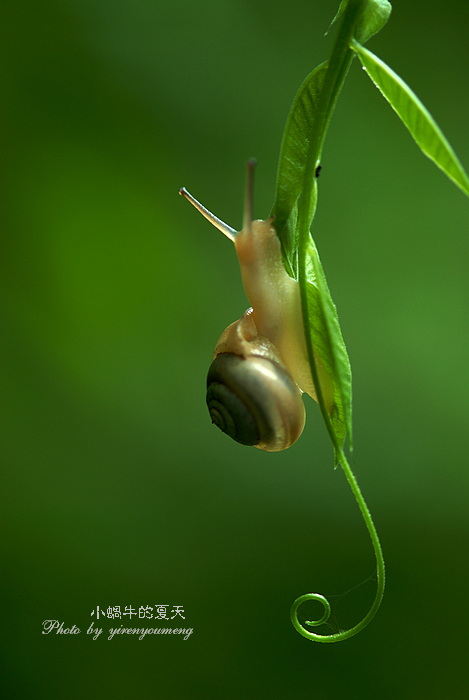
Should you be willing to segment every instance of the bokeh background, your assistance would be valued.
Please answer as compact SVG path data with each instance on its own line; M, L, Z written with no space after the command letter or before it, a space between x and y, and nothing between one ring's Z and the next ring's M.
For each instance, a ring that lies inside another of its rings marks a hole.
M218 335L247 308L233 247L177 194L182 184L235 228L241 225L245 160L257 156L255 215L264 219L272 206L279 143L289 106L304 76L329 54L334 36L322 36L339 4L334 0L211 0L170 2L155 0L6 0L1 10L1 263L2 680L5 698L169 697L174 698L467 698L467 461L469 200L424 157L356 62L337 105L326 142L314 232L352 362L354 381L354 468L381 537L387 565L387 591L374 622L357 637L338 645L313 644L294 632L288 608L297 596L312 590L332 595L336 624L343 629L359 620L374 599L374 560L368 536L342 472L333 470L332 451L316 405L307 400L307 427L301 440L287 452L271 455L236 445L211 426L205 406L205 376ZM468 7L463 1L412 3L395 0L391 21L368 45L413 87L441 125L467 169L469 165ZM86 633L93 608L183 605L192 637L105 637L114 620L99 620L105 632L95 642ZM79 626L80 636L41 635L45 618Z

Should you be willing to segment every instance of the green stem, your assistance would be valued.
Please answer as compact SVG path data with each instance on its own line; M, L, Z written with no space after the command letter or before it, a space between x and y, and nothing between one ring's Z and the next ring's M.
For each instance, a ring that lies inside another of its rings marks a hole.
M319 163L325 137L335 104L355 53L349 48L354 35L354 31L367 0L350 0L335 44L332 52L317 109L316 127L310 139L302 186L302 194L299 201L298 212L298 230L299 234L298 249L299 280L304 324L309 329L309 319L307 295L307 260L310 237L310 228L315 212L317 201L317 189L316 168ZM340 448L336 440L325 404L319 380L310 333L306 332L306 337L313 379L321 412L337 455Z
M311 135L303 181L302 193L298 209L299 251L299 279L304 325L309 329L309 319L307 289L307 263L310 240L310 229L317 203L317 183L315 173L320 158L325 137L331 116L354 55L349 47L353 39L355 29L368 0L350 0L330 59L318 106L315 132ZM362 514L372 542L377 566L377 589L374 601L367 615L356 625L350 629L331 635L319 635L306 630L298 620L297 612L300 605L307 600L318 600L324 607L324 614L321 619L304 623L314 626L322 624L328 619L330 612L330 604L323 595L312 593L301 596L293 604L291 611L291 620L296 630L306 638L326 643L344 640L356 634L368 624L377 612L384 593L385 577L384 561L378 535L365 501L342 448L338 443L325 403L319 379L311 333L305 332L311 371L319 404L324 421L334 447L336 463L340 463Z

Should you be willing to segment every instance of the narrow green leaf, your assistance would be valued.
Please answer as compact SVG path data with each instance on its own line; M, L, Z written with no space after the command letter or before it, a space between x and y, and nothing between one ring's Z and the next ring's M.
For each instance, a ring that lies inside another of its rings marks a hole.
M275 226L283 247L284 253L292 269L296 269L296 256L298 245L296 226L296 207L298 198L302 190L304 174L311 134L318 119L317 108L327 70L327 61L316 67L307 77L301 86L294 100L287 119L281 146L277 178L275 204L271 214L275 216Z
M351 47L358 55L369 77L380 90L401 119L425 155L429 157L465 194L469 196L469 179L463 167L446 138L428 111L419 99L406 83L388 66L376 56L358 43L354 41Z
M324 364L333 381L334 387L334 404L330 418L337 445L341 449L346 434L348 436L350 449L352 449L352 402L351 369L349 360L341 332L336 308L332 300L316 247L311 239L308 251L308 269L307 294L308 314L310 318L310 324L309 328L313 345Z

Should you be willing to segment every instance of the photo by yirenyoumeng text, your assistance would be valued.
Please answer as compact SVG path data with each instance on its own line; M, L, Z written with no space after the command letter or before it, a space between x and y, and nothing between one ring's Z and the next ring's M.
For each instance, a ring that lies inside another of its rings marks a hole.
M114 628L109 628L107 640L111 640L116 635L137 635L140 641L147 635L182 635L184 640L187 640L193 632L193 628L158 628L154 627L144 628L145 627L138 628L126 627L122 626ZM56 634L74 635L82 633L80 628L75 625L69 627L65 627L65 622L59 623L59 620L46 620L42 623L43 629L42 634L47 635L55 631ZM87 630L87 634L91 635L94 641L102 634L103 629L93 625L93 622Z

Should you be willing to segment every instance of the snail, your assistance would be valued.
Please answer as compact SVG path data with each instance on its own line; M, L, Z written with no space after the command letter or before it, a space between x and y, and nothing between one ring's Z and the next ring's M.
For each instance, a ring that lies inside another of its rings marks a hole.
M240 266L244 288L251 306L238 321L234 322L223 332L216 345L207 378L207 403L213 423L239 443L253 446L266 451L279 451L290 447L301 435L305 422L305 411L302 396L303 392L317 399L308 358L302 315L299 283L287 273L282 261L280 241L273 225L273 218L252 221L252 200L254 161L249 161L243 230L238 232L216 217L195 199L184 187L179 192L234 243ZM326 408L331 413L333 402L333 383L321 359L316 355L316 367Z

